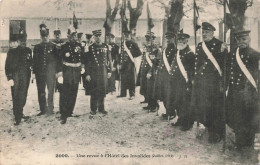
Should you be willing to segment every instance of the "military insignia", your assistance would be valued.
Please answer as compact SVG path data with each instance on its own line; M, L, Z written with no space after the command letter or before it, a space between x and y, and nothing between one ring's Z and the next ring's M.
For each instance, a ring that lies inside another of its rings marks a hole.
M71 56L70 55L70 53L68 52L64 55L67 57Z

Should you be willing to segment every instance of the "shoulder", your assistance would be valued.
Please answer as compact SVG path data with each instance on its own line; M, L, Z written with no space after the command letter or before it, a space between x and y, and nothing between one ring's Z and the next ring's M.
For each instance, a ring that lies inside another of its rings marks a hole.
M250 55L251 55L256 58L260 59L260 52L257 51L252 48L249 48L249 51L248 51Z
M27 52L31 53L32 51L29 47L25 47L26 52Z

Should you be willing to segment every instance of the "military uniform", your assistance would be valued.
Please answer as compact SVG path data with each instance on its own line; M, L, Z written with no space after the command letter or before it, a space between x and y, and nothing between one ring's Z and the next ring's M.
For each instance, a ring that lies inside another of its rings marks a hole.
M215 65L211 61L208 56L205 52L203 48L202 43L199 43L196 49L195 62L195 72L193 88L192 99L192 109L195 114L196 120L203 124L208 128L209 134L209 142L217 142L222 139L223 133L224 124L223 117L223 95L224 97L223 90L223 76L221 76ZM227 52L221 52L222 42L214 37L209 41L204 43L214 58L219 66L220 71L223 71L224 63L224 57ZM212 27L208 25L208 22L205 26L208 27ZM202 25L204 28L204 23Z
M35 74L38 92L38 99L41 113L37 115L41 115L47 113L53 113L54 106L53 103L53 99L54 91L56 83L56 73L58 73L61 69L61 61L56 51L56 48L54 44L50 42L42 42L42 43L35 45L33 52L33 73ZM41 30L41 35L44 36L48 36L49 34L48 29L43 29L45 30ZM46 102L46 94L45 89L47 85L48 95L48 102Z
M179 65L178 66L177 58L177 54L174 58L172 62L171 67L169 82L169 89L167 95L167 104L166 108L169 113L170 116L175 116L175 110L177 110L177 115L179 116L178 123L182 126L186 127L191 126L192 122L190 118L190 110L189 112L190 107L191 89L193 76L194 74L195 56L193 52L191 50L187 44L187 47L182 50L179 51L180 60L185 70L183 70L187 73L187 77L184 77L184 76Z
M241 49L235 49L230 52L229 61L230 67L227 75L229 80L228 87L227 99L226 103L227 107L226 109L227 115L227 124L234 130L236 138L236 142L237 146L241 147L248 146L252 146L254 141L254 135L259 132L259 90L259 78L260 74L259 67L260 53L256 51L249 47ZM244 65L252 76L252 77L256 83L254 87L242 70L237 58L239 57ZM239 32L239 35L248 35L249 31ZM236 51L238 50L238 57L237 56Z
M164 63L163 57L163 53L160 57L158 68L155 79L154 90L153 98L157 100L163 101L165 107L167 106L166 101L168 89L168 83L167 83L169 80L169 72L168 72ZM176 49L174 44L168 44L166 48L165 49L165 53L167 62L168 62L170 66L171 64L176 52ZM169 114L167 111L166 114Z
M114 43L110 43L109 45L111 46L111 55L113 68L117 68L118 63L119 65L119 46ZM116 91L115 83L116 77L120 77L118 76L118 72L117 69L113 71L112 70L112 74L111 76L108 80L108 90L109 92L113 92Z
M122 97L126 97L127 93L127 89L129 89L129 93L130 97L136 96L135 95L135 87L136 71L135 64L131 59L128 54L125 50L124 46L122 51L121 58L121 68L120 72L121 76L121 92L120 96ZM131 40L126 40L125 43L127 47L130 51L133 57L134 58L138 57L142 54L138 46L135 42Z
M17 48L10 49L7 54L7 56L5 66L5 72L8 80L13 80L15 84L11 87L11 91L13 103L13 113L15 117L16 124L19 124L23 115L23 107L25 106L26 102L27 94L30 81L31 74L32 58L32 53L31 48L18 46Z
M106 95L108 92L108 81L108 73L111 73L112 68L111 61L111 55L110 55L108 46L106 44L102 43L101 44L93 43L89 48L89 53L86 62L85 67L86 65L86 75L91 77L91 81L87 82L86 95L91 95L90 104L91 110L91 114L95 115L97 110L102 113L107 113L104 108L104 99ZM93 31L93 35L96 36L101 36L101 30L95 30L97 31Z
M72 116L73 112L75 106L78 90L79 83L81 78L81 74L82 64L84 60L84 58L82 54L81 44L75 41L68 41L67 43L62 46L61 51L61 55L60 53L63 63L62 68L63 78L63 82L60 94L60 111L62 120L66 120L66 118Z

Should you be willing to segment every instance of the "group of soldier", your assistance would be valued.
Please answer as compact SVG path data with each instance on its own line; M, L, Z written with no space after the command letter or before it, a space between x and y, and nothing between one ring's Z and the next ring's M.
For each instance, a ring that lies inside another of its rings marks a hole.
M59 104L61 117L61 124L65 124L68 117L73 116L73 111L76 101L79 84L82 79L86 94L91 96L90 101L91 115L96 115L97 110L103 114L107 114L104 105L104 98L108 92L116 92L115 79L120 80L120 97L126 97L129 89L130 100L134 99L136 85L140 85L140 93L145 99L142 103L149 104L142 109L158 113L159 101L163 102L166 112L162 117L167 120L176 119L171 125L180 127L183 132L192 128L195 121L204 125L208 130L209 135L208 142L213 143L221 142L225 135L225 124L229 125L234 131L236 136L236 143L237 147L253 146L255 135L259 133L259 60L260 54L250 47L250 31L242 30L235 33L237 47L229 52L226 44L214 37L215 26L205 21L202 25L202 33L203 41L196 46L195 54L188 45L189 35L180 31L177 35L169 31L164 34L167 41L167 47L163 50L155 44L155 34L149 30L145 36L146 43L141 51L136 42L132 37L131 31L125 31L120 54L119 47L115 43L115 37L112 33L106 34L109 44L101 43L101 30L96 30L91 34L86 34L86 41L81 41L82 33L78 33L72 29L68 29L68 43L60 40L61 31L54 30L55 41L49 42L49 30L45 24L40 24L41 43L34 46L33 55L31 49L25 46L26 34L19 34L15 39L19 46L8 51L5 68L8 81L11 87L13 102L13 110L15 118L15 125L19 125L22 118L27 118L23 114L23 108L25 104L32 71L32 80L36 79L40 112L38 116L53 113L53 97L56 87L60 94ZM138 76L136 76L136 70L135 59L142 55L142 60ZM47 100L45 89L47 85L48 95Z

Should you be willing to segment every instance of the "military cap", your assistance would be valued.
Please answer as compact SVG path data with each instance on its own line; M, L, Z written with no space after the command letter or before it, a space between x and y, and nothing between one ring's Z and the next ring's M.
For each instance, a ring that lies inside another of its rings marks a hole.
M114 34L110 33L109 33L106 35L112 38L115 38Z
M77 37L80 38L82 38L83 33L81 32L79 33L77 33Z
M85 34L87 39L91 39L92 35L93 34Z
M47 28L47 26L43 23L39 25L40 30L48 29Z
M176 35L172 32L169 31L165 33L166 38L174 38L175 36Z
M205 30L215 31L216 29L213 25L207 22L203 22L202 25L202 29Z
M190 38L190 35L189 35L185 33L181 33L179 34L178 35L178 40L181 39L186 39Z
M69 27L67 33L69 35L73 35L77 33L76 29L71 27Z
M100 28L99 30L96 30L92 31L93 35L96 36L101 36L102 32Z
M58 35L62 33L61 32L60 30L54 30L54 35Z
M237 38L247 36L249 36L249 33L252 31L248 30L242 30L238 31L234 33L236 37Z
M157 37L153 34L155 33L148 30L145 36L147 38L152 38L153 39Z

